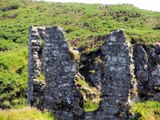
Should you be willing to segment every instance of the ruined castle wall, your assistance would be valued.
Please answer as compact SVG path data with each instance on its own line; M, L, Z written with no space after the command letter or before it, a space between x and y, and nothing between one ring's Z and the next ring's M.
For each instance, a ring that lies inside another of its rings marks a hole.
M34 105L34 106L38 103L36 103L38 100L39 98L37 97L41 95L38 94L42 94L40 92L40 90L43 85L41 82L41 85L37 79L40 75L42 71L42 49L43 47L42 40L44 28L30 27L29 32L29 39L28 43L29 49L28 66L28 102L30 105ZM37 94L36 89L40 89L39 90Z
M39 96L44 98L44 108L45 108L53 112L57 120L72 120L76 119L83 120L93 120L91 119L100 120L98 119L105 120L122 119L126 118L126 114L128 111L128 99L131 87L132 73L132 64L129 45L128 46L124 36L123 31L115 31L106 38L101 50L102 58L102 62L101 67L96 67L100 73L98 77L99 79L99 83L98 87L101 93L101 99L100 107L97 111L88 113L81 110L82 105L81 96L79 92L76 88L75 81L75 77L78 72L78 64L71 58L68 45L64 35L63 30L59 27L54 27L38 28L34 27L30 29L29 40L29 67L28 100L31 105L32 103L37 96L34 90L36 88L41 89L42 86L36 87L40 84L37 82L37 78L42 70L42 65L44 70L45 76L45 88L42 92L44 93ZM44 47L41 42L42 37L44 40ZM95 68L90 67L94 70ZM35 82L37 84L35 87Z
M102 120L114 120L127 119L127 115L129 108L128 104L129 102L129 98L131 86L131 82L133 77L133 64L132 57L129 45L127 43L123 31L119 30L121 31L115 31L108 35L102 48L103 69L102 84L101 98L102 100L100 106L101 109L100 114Z
M135 73L138 83L138 91L140 99L149 99L160 100L160 66L159 67L160 61L160 45L158 44L152 44L148 45L142 44L136 44L134 48L134 55Z
M106 37L100 51L96 57L96 60L94 57L92 62L87 62L92 64L87 66L89 73L87 77L93 85L101 96L101 99L99 107L96 111L92 112L83 112L82 107L83 98L77 88L78 88L75 83L76 75L80 75L77 60L73 60L74 57L72 56L64 34L62 28L54 26L56 27L31 27L29 31L29 57L28 80L28 103L35 106L40 105L45 108L54 113L55 119L60 120L122 120L129 119L128 117L130 106L130 102L133 97L137 87L134 80L134 71L138 82L138 91L143 91L148 90L154 93L152 97L160 96L158 90L159 92L160 78L160 46L158 45L148 47L144 45L135 45L133 54L125 38L122 30L112 32L111 34ZM41 82L37 80L40 75L44 70L45 77L45 83L41 83ZM133 66L132 54L134 55L134 64ZM37 101L45 102L37 104ZM154 96L155 93L159 95ZM135 71L133 70L135 65ZM85 92L85 86L83 89ZM87 60L83 61L86 62Z
M62 29L59 27L46 27L45 32L45 37L44 54L44 58L45 72L46 80L45 101L45 107L54 113L56 119L59 120L74 120L77 116L79 117L82 112L80 107L79 109L80 103L80 97L75 85L74 78L78 71L77 65L74 60L71 59L69 52L69 48Z

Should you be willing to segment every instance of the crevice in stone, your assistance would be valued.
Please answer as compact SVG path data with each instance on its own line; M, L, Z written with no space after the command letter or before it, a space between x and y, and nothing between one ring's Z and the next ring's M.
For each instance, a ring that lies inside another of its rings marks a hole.
M88 52L90 53L82 53L80 59L81 57L80 62L80 63L79 67L80 65L79 71L81 74L82 75L83 75L87 83L92 86L98 88L99 88L101 84L100 80L101 82L101 62L102 64L101 55L101 49L97 49L99 50Z

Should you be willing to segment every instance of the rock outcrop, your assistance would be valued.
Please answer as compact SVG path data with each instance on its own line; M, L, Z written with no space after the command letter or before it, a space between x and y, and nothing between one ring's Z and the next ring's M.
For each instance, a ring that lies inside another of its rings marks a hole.
M134 47L134 53L135 73L138 83L138 90L139 96L142 100L145 99L150 99L160 100L160 98L158 99L157 94L159 97L160 87L160 44L149 44L151 45L143 44L136 44Z
M12 10L18 9L18 6L16 5L11 5L13 6L6 7L1 10L4 12Z

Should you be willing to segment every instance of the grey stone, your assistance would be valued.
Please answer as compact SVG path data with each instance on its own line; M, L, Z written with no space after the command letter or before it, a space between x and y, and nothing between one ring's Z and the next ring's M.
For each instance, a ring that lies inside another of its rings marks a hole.
M133 68L129 66L132 64L131 61L132 58L128 55L132 52L126 42L123 32L124 31L115 31L108 35L103 46L102 47L102 57L104 62L103 63L103 77L101 83L102 81L102 89L101 98L102 100L100 106L101 111L100 109L98 112L99 116L97 117L102 120L110 120L127 119L127 115L129 108L129 100L128 98L130 94L130 89L131 81L133 77L131 73ZM125 54L125 56L121 57L122 54ZM109 50L106 48L110 48Z
M36 95L39 93L35 93L35 88L40 88L35 86L39 86L43 87L44 85L43 83L43 86L41 82L39 83L36 82L36 84L35 84L35 80L40 74L42 70L42 54L40 50L42 47L40 35L39 36L38 29L35 27L30 27L29 32L29 37L28 46L29 50L28 65L28 96L27 94L28 102L31 105L39 106L37 105L39 104L35 105L39 99L41 100L43 99L43 95L41 94L40 96ZM43 93L41 90L40 93Z
M143 44L136 44L134 48L134 54L135 74L138 82L138 86L139 96L141 99L152 99L152 96L153 98L155 93L156 95L159 91L158 89L160 85L160 73L159 60L160 48L159 44L149 44L151 45Z
M68 45L66 42L64 34L61 28L57 27L46 27L45 32L46 36L50 36L51 37L46 37L44 48L45 48L44 52L44 56L47 58L45 62L45 66L46 70L45 69L46 81L46 87L47 85L45 92L45 108L46 108L53 112L55 116L55 119L60 120L73 120L75 116L76 117L81 115L81 113L76 113L75 109L79 111L82 111L80 107L80 99L77 94L78 92L74 83L74 77L77 73L78 71L76 63L70 57L69 52ZM52 99L50 102L48 99L49 95ZM55 56L53 60L51 56ZM53 93L49 92L51 91L55 91ZM51 64L48 63L49 60ZM57 63L61 63L62 64L57 64ZM63 58L64 60L60 59ZM50 46L47 45L50 44ZM62 74L64 75L59 75ZM52 106L54 107L49 107Z

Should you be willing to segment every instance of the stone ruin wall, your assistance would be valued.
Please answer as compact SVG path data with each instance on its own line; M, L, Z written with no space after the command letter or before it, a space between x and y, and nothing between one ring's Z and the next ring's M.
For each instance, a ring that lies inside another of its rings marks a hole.
M69 48L63 32L60 27L46 27L45 32L45 43L44 48L45 62L44 60L45 68L46 83L45 98L45 108L46 108L54 112L55 117L59 120L71 120L76 118L78 119L82 113L82 111L80 107L80 102L81 102L79 98L80 94L76 88L74 80L75 75L78 73L78 66L75 61L70 58L69 52Z
M102 84L102 91L101 98L102 98L100 107L101 107L103 111L102 111L104 115L109 115L105 117L104 116L104 120L116 120L117 118L124 119L128 119L126 114L129 112L129 99L131 87L131 82L134 77L133 74L134 71L131 50L125 39L124 34L122 30L118 31L115 31L111 33L111 34L107 36L102 47L102 59L103 63L102 67L103 67L102 73L103 71Z
M39 31L38 28L34 27L30 27L29 32L29 38L28 47L29 47L28 49L29 53L28 62L28 94L27 98L28 96L28 101L31 106L34 106L36 101L36 99L35 101L37 95L38 95L35 91L35 85L38 81L37 82L37 77L41 74L42 66L42 47L43 47L42 45L41 36ZM44 30L44 28L41 29ZM39 86L39 83L38 84Z
M82 96L78 90L75 81L75 76L79 73L79 69L77 61L73 60L70 55L68 43L67 42L63 30L59 27L31 27L29 31L29 63L28 96L28 101L30 105L36 106L42 109L47 109L53 112L57 120L123 120L128 119L130 112L129 112L131 100L135 99L136 92L137 86L135 78L136 77L138 84L138 91L144 91L148 90L152 92L152 96L157 97L159 94L158 88L160 84L160 69L159 64L160 46L158 45L147 48L145 45L136 45L133 49L133 53L131 48L128 44L122 30L113 32L107 36L101 48L100 56L103 62L99 65L95 64L90 67L97 69L97 74L92 74L88 76L92 81L97 80L94 84L98 85L98 89L100 92L101 101L97 110L92 112L87 112L83 111L82 106L83 103ZM37 81L37 78L43 71L45 75L45 83Z

